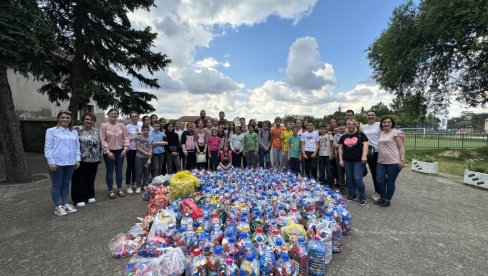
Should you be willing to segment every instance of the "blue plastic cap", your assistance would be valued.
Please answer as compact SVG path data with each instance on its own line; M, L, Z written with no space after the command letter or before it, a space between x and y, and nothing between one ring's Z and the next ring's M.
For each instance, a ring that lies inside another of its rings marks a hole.
M223 250L224 249L220 246L216 246L214 249L214 253L217 254L222 254Z
M261 236L260 236L259 237L258 236L256 240L258 241L256 242L262 242L263 240Z
M246 260L249 261L253 261L254 259L254 254L250 253L249 252L246 256Z
M180 232L184 232L185 230L185 226L180 226L179 231Z
M285 252L286 253L282 253L281 257L284 262L289 260L289 255Z
M279 239L276 239L275 244L279 246L280 246L284 243L283 242L281 238L277 238Z
M235 237L232 236L228 238L228 242L231 243L235 243L236 242Z
M298 240L300 242L304 242L305 240L305 238L303 237L299 237Z

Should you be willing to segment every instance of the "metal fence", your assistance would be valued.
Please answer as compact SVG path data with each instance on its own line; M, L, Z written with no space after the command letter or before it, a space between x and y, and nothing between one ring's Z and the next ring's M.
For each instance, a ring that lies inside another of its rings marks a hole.
M432 133L405 133L405 145L406 149L439 149L443 148L460 149L470 149L488 146L488 134L466 134Z

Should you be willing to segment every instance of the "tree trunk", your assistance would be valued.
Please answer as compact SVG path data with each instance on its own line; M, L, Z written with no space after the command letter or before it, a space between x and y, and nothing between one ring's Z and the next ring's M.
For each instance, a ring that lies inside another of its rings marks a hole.
M4 153L6 174L6 182L10 183L31 182L31 174L25 154L21 136L20 124L15 115L15 110L11 90L8 82L6 69L0 67L0 138L1 141Z

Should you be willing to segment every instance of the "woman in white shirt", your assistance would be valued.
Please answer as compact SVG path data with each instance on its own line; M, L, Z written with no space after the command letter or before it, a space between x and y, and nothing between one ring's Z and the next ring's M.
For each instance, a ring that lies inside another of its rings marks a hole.
M63 216L78 211L75 207L68 203L69 196L70 182L75 169L79 168L81 158L79 138L77 132L72 129L73 125L72 114L68 111L60 111L57 116L57 126L47 129L45 140L45 147L44 151L49 167L49 174L52 182L51 197L56 207L54 213L59 216Z

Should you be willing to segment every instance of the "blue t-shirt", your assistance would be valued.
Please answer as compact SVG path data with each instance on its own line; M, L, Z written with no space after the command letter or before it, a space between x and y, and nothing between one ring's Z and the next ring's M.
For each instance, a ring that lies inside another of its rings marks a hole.
M292 158L300 158L301 152L301 137L297 135L298 136L291 136L288 140L288 144L289 156Z
M152 137L153 142L161 142L165 138L165 134L162 132L153 130L150 134L151 139ZM155 154L160 154L165 152L164 146L162 145L154 145L153 143L152 153Z

